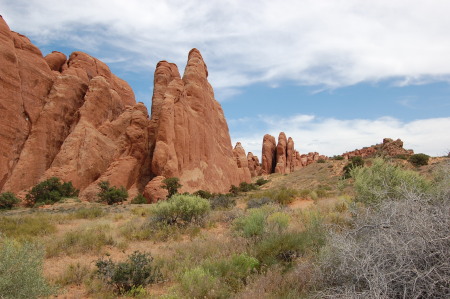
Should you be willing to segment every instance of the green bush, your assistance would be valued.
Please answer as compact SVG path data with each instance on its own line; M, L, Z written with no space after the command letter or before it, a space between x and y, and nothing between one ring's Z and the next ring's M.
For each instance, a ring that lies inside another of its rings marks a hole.
M182 186L179 182L179 179L175 177L170 177L172 178L167 178L162 181L163 185L161 187L168 190L168 194L167 198L171 198L174 195L178 193L179 188L183 187Z
M111 187L109 182L107 181L103 181L98 184L100 188L100 192L98 193L98 197L100 202L105 202L109 205L112 205L117 203L121 203L127 199L128 197L128 193L124 186L119 187L121 188Z
M238 195L240 190L239 187L235 186L236 185L231 185L230 190L229 188L229 193L233 195L233 196L237 196Z
M131 204L146 204L148 203L146 198L141 194L139 194L131 200Z
M255 194L251 196L250 195L250 199L255 198L261 198L266 197L280 204L285 205L290 203L294 201L294 199L300 194L297 190L289 188L283 187L279 189L274 189L263 191L265 192Z
M65 197L71 197L78 196L79 190L74 188L71 182L65 182L61 183L60 179L56 177L52 177L42 182L41 182L32 188L26 196L27 205L32 206L36 204L52 204L59 201Z
M427 155L422 153L418 153L420 154L415 154L409 157L408 161L412 164L417 167L425 165L428 165L428 163L430 156Z
M101 259L96 262L98 277L107 284L113 286L115 290L118 294L124 294L139 287L144 287L149 284L156 282L161 279L161 274L158 267L153 265L153 259L149 253L141 253L137 251L128 256L127 261L123 262L115 263L110 259Z
M213 210L222 209L228 209L235 206L236 204L236 200L233 199L229 196L223 195L218 195L220 196L216 196L209 198L209 200L211 207Z
M220 293L219 282L217 278L213 276L210 272L201 267L196 267L187 271L182 275L180 283L180 290L185 298L226 298L226 293Z
M272 204L274 203L274 201L267 197L263 197L261 198L251 198L247 203L247 209L257 208L261 207L265 205Z
M263 178L259 178L256 182L256 185L261 186L269 182L270 181Z
M194 191L193 195L198 196L205 199L211 199L209 198L213 197L213 193L212 195L210 192L203 190L199 190L195 192Z
M352 169L364 166L364 160L359 156L354 156L356 157L352 157L350 161L344 166L343 170L344 172L343 177L346 178L350 178Z
M321 247L325 244L325 233L320 222L311 222L303 232L285 232L269 234L258 243L255 246L255 256L263 265L268 266L278 263L290 264L297 257L308 252L318 252Z
M178 194L165 201L161 201L151 206L152 219L154 222L172 225L177 224L181 225L193 222L200 222L207 214L211 208L209 201L200 197L191 195L182 195Z
M15 205L19 203L20 201L15 195L14 193L10 192L5 192L1 194L0 195L0 210L3 209L10 209Z
M331 158L333 160L344 160L344 157L340 155L336 155Z
M360 168L356 168L351 171L351 175L355 180L354 185L356 193L356 199L367 204L377 204L383 200L388 199L392 199L396 200L404 198L408 193L425 193L430 187L430 183L417 173L413 171L403 169L393 164L387 162L380 158L374 160L372 167Z
M257 185L251 183L241 182L239 186L239 191L244 192L248 192L253 190L257 190L258 189Z
M318 158L317 163L326 163L326 160L324 159L319 159Z
M42 297L51 295L54 291L45 280L42 273L43 269L43 260L44 252L42 248L36 244L27 242L22 244L6 238L2 238L0 246L0 298L20 299L21 298L25 299Z

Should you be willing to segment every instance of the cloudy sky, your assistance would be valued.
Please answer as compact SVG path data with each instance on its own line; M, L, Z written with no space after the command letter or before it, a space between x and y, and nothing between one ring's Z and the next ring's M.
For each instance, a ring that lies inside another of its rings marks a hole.
M114 73L128 81L135 91L137 99L150 107L154 67L159 60L166 60L176 63L180 69L184 68L189 50L194 47L200 50L208 66L210 81L227 117L233 142L241 141L246 150L260 154L263 134L268 133L276 136L281 131L294 138L297 149L302 153L313 151L332 155L381 142L383 137L401 138L407 148L433 155L443 155L450 150L450 2L445 0L293 0L211 1L191 0L146 1L142 0L79 0L75 1L47 0L0 0L0 12L12 30L25 34L41 49L44 55L56 50L69 54L76 50L84 51L106 62Z

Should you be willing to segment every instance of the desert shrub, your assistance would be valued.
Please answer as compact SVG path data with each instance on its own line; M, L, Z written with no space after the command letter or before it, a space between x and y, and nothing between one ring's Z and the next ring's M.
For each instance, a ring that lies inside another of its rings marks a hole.
M373 161L373 165L371 167L361 168L356 168L351 171L351 175L355 180L354 184L357 200L369 204L376 204L385 199L400 199L411 193L422 193L427 191L430 187L430 183L417 173L413 171L403 169L393 164L387 162L380 158L378 158Z
M221 284L223 289L226 289L230 293L235 292L247 283L247 279L251 274L256 272L257 267L259 266L259 262L256 258L252 257L245 253L232 255L231 257L217 260L211 260L203 263L202 268L204 269L214 277L218 279Z
M417 167L425 165L428 165L428 163L430 156L427 155L422 153L418 153L420 154L415 154L410 156L408 160L410 163Z
M289 215L285 213L281 212L275 212L267 217L267 224L270 232L280 233L284 231L288 227L290 219Z
M65 285L69 285L73 284L77 285L81 285L83 282L88 276L90 274L89 267L85 265L79 264L81 263L77 263L75 264L69 264L64 271L58 278L56 281L57 284L65 286Z
M251 209L247 215L237 218L234 222L234 229L243 236L247 238L256 237L260 236L264 233L266 224L267 211L260 209Z
M226 298L226 293L219 287L219 283L218 278L214 277L210 272L201 267L196 267L192 269L185 272L182 276L180 280L180 290L182 294L188 298Z
M324 159L319 159L318 158L317 163L326 163L326 160Z
M280 214L276 216L279 228L271 231L262 238L254 247L254 255L263 265L268 266L279 263L286 265L290 265L292 261L299 256L309 253L317 253L321 247L325 244L325 231L321 215L316 213L307 213L301 216L305 228L301 231L290 231L286 230L287 224L284 223L290 220L285 219L287 215ZM277 213L272 214L276 215Z
M61 183L60 179L56 177L52 177L42 182L41 182L32 188L26 196L27 205L32 206L36 204L52 204L59 201L65 197L71 197L78 196L79 190L74 188L71 182L65 182Z
M91 207L87 208L81 208L74 212L70 215L72 218L79 219L92 219L101 217L105 215L105 214L104 210L99 207Z
M238 189L240 188L234 185L231 185L229 191L230 194L234 196L237 196L238 195L240 190Z
M340 155L336 155L330 158L333 160L344 160L344 157Z
M298 191L294 189L290 188L283 187L279 189L276 189L268 190L260 194L264 197L267 197L271 199L280 204L285 205L290 203L294 201L295 197L298 196Z
M15 205L21 201L16 197L14 193L10 192L5 192L0 194L0 210L3 209L10 209Z
M203 190L199 190L195 192L194 191L193 195L198 196L205 199L211 199L209 198L213 197L213 193L212 195L210 192Z
M222 195L218 195L220 196L216 196L209 198L209 200L211 207L213 210L222 209L229 209L235 206L237 201L229 197L231 196Z
M0 293L1 298L24 298L22 299L35 298L52 295L53 290L45 280L42 273L43 269L43 265L44 251L39 245L26 242L22 244L7 238L2 238L0 245Z
M175 195L165 201L160 201L151 207L152 221L158 223L162 223L170 225L177 224L181 225L193 222L200 222L207 214L211 208L209 201L200 197L191 195Z
M448 200L431 203L420 193L410 193L403 201L389 200L382 201L376 210L370 207L357 213L351 229L343 234L330 232L328 245L322 253L321 265L325 290L317 295L321 298L447 298L450 293L448 258L450 254L450 240L448 236L450 206Z
M253 190L257 190L258 188L258 186L254 184L251 183L241 182L239 186L239 191L244 192L248 192Z
M139 194L131 200L131 204L147 204L147 199L141 194Z
M121 203L127 199L128 197L128 193L126 189L122 185L119 189L113 186L111 187L109 182L107 181L103 181L98 184L98 185L100 189L98 196L100 202L105 202L109 205L112 205L117 203Z
M398 154L393 157L395 158L404 160L408 160L408 159L410 156L406 154Z
M259 186L261 186L269 182L269 180L267 180L261 177L261 178L258 179L255 184Z
M169 198L178 193L179 188L183 187L182 186L179 182L179 179L175 177L171 177L163 180L162 183L161 187L168 190L168 194L167 198Z
M107 284L113 286L115 291L119 294L124 294L134 289L135 291L140 287L144 287L149 284L159 281L161 278L161 274L158 267L153 264L153 259L149 253L143 253L136 251L127 257L127 261L115 263L110 259L99 259L96 263L98 277Z
M256 208L262 207L262 206L275 203L274 202L274 201L267 197L264 197L260 198L252 198L248 200L247 205L247 209Z
M343 167L343 177L346 178L350 178L351 176L351 171L355 168L364 166L364 160L359 156L354 156L356 157L352 157L348 163Z
M101 225L97 225L66 232L61 238L47 244L47 257L57 256L63 253L71 255L81 252L98 252L106 245L117 245L111 235L109 226Z
M0 217L0 232L6 236L11 238L20 239L18 240L30 239L39 236L49 235L56 232L56 228L55 224L51 221L50 217L46 217L45 215L35 215L31 216L20 216Z

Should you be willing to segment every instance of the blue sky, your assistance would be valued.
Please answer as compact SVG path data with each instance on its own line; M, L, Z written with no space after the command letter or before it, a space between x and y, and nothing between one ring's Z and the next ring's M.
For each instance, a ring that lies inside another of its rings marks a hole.
M332 155L381 142L383 137L401 138L407 148L433 155L442 155L450 151L450 28L450 1L384 0L371 1L351 0L218 1L177 1L120 1L0 0L0 11L12 30L25 34L46 54L54 50L68 54L76 50L84 51L106 62L115 74L129 82L138 98L150 108L154 67L159 60L166 60L176 63L183 72L189 50L195 46L201 51L209 70L209 79L226 114L233 142L241 141L247 151L260 155L263 134L268 133L277 136L281 130L294 138L296 149L303 153L313 151Z

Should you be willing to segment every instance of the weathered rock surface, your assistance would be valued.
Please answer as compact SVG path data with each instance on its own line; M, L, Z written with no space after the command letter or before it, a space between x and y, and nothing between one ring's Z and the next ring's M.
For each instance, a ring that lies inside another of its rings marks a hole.
M262 157L262 161L261 174L266 174L277 173L286 174L300 169L312 163L316 162L320 159L325 160L329 158L316 152L311 152L307 154L301 154L295 150L294 141L291 137L287 138L285 133L281 132L278 139L278 143L275 145L275 138L267 133L263 138ZM251 166L249 162L249 167L251 170Z
M261 176L262 174L262 168L260 164L259 160L257 156L254 156L252 152L248 152L247 156L248 166L251 176L252 177Z
M61 72L62 70L63 65L66 63L67 59L66 55L62 53L57 51L53 51L53 52L45 56L44 58L47 63L52 71L54 71Z
M236 160L236 163L238 167L238 173L239 179L242 183L243 181L248 182L251 177L248 160L245 151L240 142L237 142L233 150L233 154Z
M262 174L269 174L274 173L276 164L276 151L277 147L275 139L272 135L266 134L263 139L262 152Z
M405 155L409 156L414 154L414 150L407 150L403 148L403 141L399 139L395 140L388 138L384 138L383 143L374 145L369 147L365 147L361 149L352 151L351 152L347 152L341 155L346 159L349 159L355 156L367 157L371 157L376 155L380 155L392 157L399 155Z
M187 65L183 77L179 75L177 67L164 61L158 63L155 73L151 120L149 129L150 149L152 159L151 168L153 176L178 177L183 186L181 191L191 192L201 189L216 192L227 192L231 184L236 185L243 181L250 181L249 169L241 171L234 156L227 124L220 104L215 100L213 90L207 79L208 73L207 68L200 53L196 48L189 52Z

